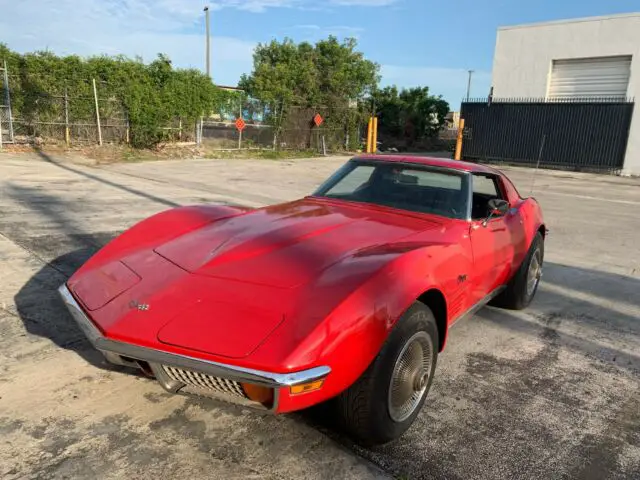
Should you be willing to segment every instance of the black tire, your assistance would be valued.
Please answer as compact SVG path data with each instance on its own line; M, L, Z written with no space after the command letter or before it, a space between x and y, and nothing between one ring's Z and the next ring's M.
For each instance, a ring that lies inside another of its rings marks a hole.
M508 284L506 288L491 304L502 308L516 310L521 310L527 307L531 302L535 296L539 285L544 257L544 240L541 234L538 232L535 237L526 256L515 275ZM529 282L529 275L532 264L536 262L536 257L539 266L537 278L532 288Z
M387 443L401 436L412 424L419 413L429 392L437 362L439 340L437 323L431 310L424 303L416 302L401 317L373 362L357 381L336 399L343 426L352 437L360 444L370 446ZM414 385L411 395L420 396L419 401L415 398L411 403L412 409L406 418L392 418L392 409L398 410L392 404L390 393L392 377L396 379L405 378L394 374L400 355L410 351L418 351L423 355L420 369L413 371L412 382L406 382L405 385ZM430 367L426 366L424 359L426 354L430 354ZM420 347L415 347L414 342L418 342Z

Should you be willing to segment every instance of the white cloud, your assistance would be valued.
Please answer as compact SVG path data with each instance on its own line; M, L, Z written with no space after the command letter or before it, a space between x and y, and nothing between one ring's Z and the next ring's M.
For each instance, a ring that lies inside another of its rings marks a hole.
M278 8L316 8L328 5L337 8L348 5L378 7L397 1L391 0L127 0L0 0L0 40L19 52L49 50L62 55L77 54L83 56L106 54L124 54L131 57L139 55L146 61L152 60L159 52L168 54L176 66L204 68L204 45L202 31L204 5L208 3L211 9L234 9L257 12ZM213 36L212 41L212 69L214 80L219 83L234 84L241 74L251 70L254 42L245 39ZM361 27L306 25L299 30L314 39L331 34L340 37L355 36L362 31Z
M468 76L468 71L464 69L431 67L413 67L390 65L383 65L381 69L382 85L395 85L403 87L428 86L432 95L442 95L450 104L452 109L458 109L461 101L466 95ZM484 71L475 71L472 78L471 97L487 97L491 83L491 73Z
M293 28L304 30L308 30L317 31L321 29L322 28L318 25L312 24L303 24L301 25L297 25L294 27Z
M374 7L387 6L398 2L398 0L331 0L331 3L341 6L359 6Z
M364 28L360 27L340 25L321 26L314 24L303 24L294 26L293 29L305 32L303 36L305 40L317 40L321 38L324 38L330 35L337 37L349 37L358 38L360 33L364 32Z
M124 54L132 57L139 55L146 61L153 60L157 53L167 53L177 66L203 68L205 61L203 34L193 33L196 22L202 22L202 12L183 9L183 3L175 0L158 0L156 4L146 0L40 0L37 10L28 2L14 2L9 5L1 5L5 0L0 0L0 23L1 41L6 42L10 48L23 52L48 49L60 55L77 54L83 56L106 54ZM255 43L237 38L213 36L211 41L212 51L212 71L215 82L234 85L242 73L250 71Z

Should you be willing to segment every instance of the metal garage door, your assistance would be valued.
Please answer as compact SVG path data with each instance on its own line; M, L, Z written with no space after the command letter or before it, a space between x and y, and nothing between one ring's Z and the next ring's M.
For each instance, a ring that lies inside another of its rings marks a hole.
M586 97L615 97L626 98L630 74L631 56L617 56L615 57L585 58L581 59L555 60L553 62L548 92L548 98L555 99Z

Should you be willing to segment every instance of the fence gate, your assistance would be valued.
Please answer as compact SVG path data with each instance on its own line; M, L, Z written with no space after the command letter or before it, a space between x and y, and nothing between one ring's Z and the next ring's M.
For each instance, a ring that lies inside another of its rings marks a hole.
M465 138L463 144L463 157L470 160L511 163L535 166L540 158L540 165L546 167L579 170L589 170L613 172L622 169L634 105L633 101L616 98L586 98L554 101L539 99L475 100L462 103L461 115L465 120Z
M13 123L11 108L11 102L6 63L5 61L0 68L0 80L1 84L0 93L0 145L14 142Z

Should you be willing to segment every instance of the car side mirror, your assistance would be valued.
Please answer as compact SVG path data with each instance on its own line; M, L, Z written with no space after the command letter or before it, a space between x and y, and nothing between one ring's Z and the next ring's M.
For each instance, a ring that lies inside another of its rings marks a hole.
M495 217L504 215L508 212L509 208L509 204L507 201L500 199L491 199L488 203L488 207L489 213L488 217L484 221L482 226L486 226L491 219Z

